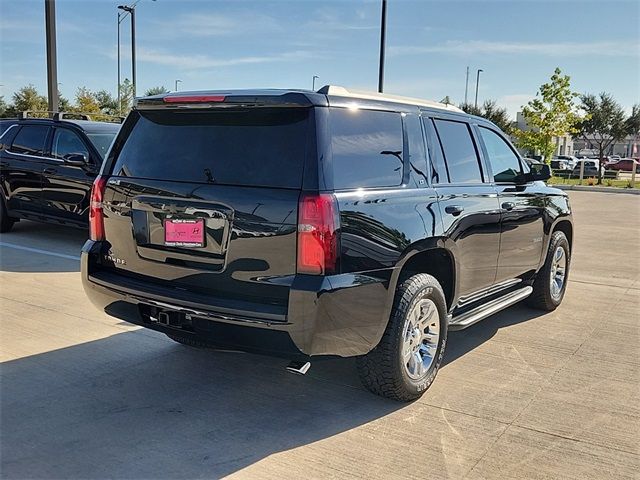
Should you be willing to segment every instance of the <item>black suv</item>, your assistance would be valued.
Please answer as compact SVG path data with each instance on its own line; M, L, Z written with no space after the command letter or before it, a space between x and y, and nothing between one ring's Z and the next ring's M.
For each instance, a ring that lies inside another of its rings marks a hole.
M1 122L3 128L7 127L0 137L0 232L8 232L15 222L21 218L43 221L49 221L87 228L90 191L108 149L121 124L114 123L66 119L59 114L53 119L28 118Z
M530 170L502 132L490 122L446 105L378 94L358 94L339 87L325 87L317 92L288 90L236 91L168 94L139 99L117 137L92 191L89 241L84 245L81 260L84 289L94 304L109 315L165 333L177 342L194 346L212 346L290 356L300 372L309 367L308 356L355 356L363 384L375 393L400 400L416 399L430 386L442 361L448 329L464 328L522 299L545 310L554 310L562 300L566 286L572 238L572 219L566 194L541 182L550 175L546 164Z

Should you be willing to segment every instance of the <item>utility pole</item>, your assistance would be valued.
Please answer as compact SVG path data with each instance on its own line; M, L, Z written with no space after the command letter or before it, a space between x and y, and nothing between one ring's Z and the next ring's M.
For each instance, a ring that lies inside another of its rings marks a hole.
M464 104L467 105L468 97L468 91L469 73L469 66L467 66L466 69L466 78L465 87Z
M48 108L50 112L58 112L59 108L58 82L57 79L57 61L56 38L55 11L55 0L45 0L45 18L46 40L47 70L48 98Z
M386 31L386 20L387 0L382 0L381 28L380 43L379 75L378 84L378 92L383 93L384 75L385 51Z
M315 75L314 75L312 79L312 91L316 92L315 91L315 83L316 79L319 79L319 76Z
M482 69L478 69L477 72L476 86L475 95L475 100L474 105L477 109L478 100L478 96L479 82L480 73L484 71Z

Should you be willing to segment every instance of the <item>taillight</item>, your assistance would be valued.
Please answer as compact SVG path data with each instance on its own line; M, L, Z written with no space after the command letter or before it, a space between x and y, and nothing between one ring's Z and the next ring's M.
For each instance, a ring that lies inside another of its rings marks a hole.
M338 234L339 214L335 197L330 194L303 194L299 202L298 221L298 230L297 273L321 275L337 272L339 241Z
M101 241L105 239L103 211L103 201L104 193L107 181L107 178L99 175L95 180L92 187L90 199L89 218L89 236L91 240L97 241Z

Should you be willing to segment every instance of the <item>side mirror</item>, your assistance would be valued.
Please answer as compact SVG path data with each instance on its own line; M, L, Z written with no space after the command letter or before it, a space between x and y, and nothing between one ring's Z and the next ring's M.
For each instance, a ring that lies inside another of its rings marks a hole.
M527 181L545 181L551 178L552 175L550 166L547 164L532 164L530 167L530 172L525 175Z
M88 161L88 156L84 153L72 153L64 156L64 163L68 165L73 166L84 167Z

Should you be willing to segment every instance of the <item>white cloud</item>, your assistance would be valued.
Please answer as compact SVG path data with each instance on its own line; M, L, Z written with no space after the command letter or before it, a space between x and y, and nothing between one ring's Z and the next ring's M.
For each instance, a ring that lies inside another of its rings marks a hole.
M157 28L154 33L169 37L179 37L183 36L204 37L243 35L274 32L282 29L275 18L262 14L247 12L236 12L232 14L201 13L183 14L168 22L156 22Z
M255 56L245 56L230 58L217 58L201 54L173 54L162 51L145 48L140 48L137 53L137 57L140 61L179 68L186 69L197 69L225 67L249 64L253 64L283 62L294 61L311 57L312 53L302 50L298 51L284 52L279 54Z
M427 46L391 46L388 50L389 56L417 55L428 53L440 53L464 55L491 54L517 55L521 54L551 56L555 57L588 55L589 56L640 56L640 50L636 42L631 41L627 42L617 41L587 42L528 43L510 42L498 42L475 40L469 41L448 41L442 44Z

